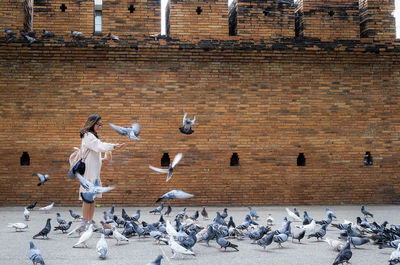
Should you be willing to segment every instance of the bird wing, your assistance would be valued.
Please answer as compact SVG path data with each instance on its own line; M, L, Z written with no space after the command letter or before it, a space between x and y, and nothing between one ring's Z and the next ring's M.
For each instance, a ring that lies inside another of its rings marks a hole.
M128 129L112 124L114 123L109 123L110 127L120 134L126 136L128 133Z
M141 128L139 124L140 123L133 123L132 125L132 129L136 137L137 136L140 134Z
M174 192L175 198L181 199L194 197L194 195L187 193L181 190L177 190Z
M185 113L183 119L183 127L185 125L185 121L186 119L187 113Z
M183 153L177 153L179 154L175 154L177 155L175 156L171 166L173 169L180 160L181 160L183 155L181 154Z
M154 167L150 165L149 164L149 168L157 172L162 173L167 173L170 171L167 169L162 169Z
M76 173L78 179L82 187L87 190L92 190L94 188L94 184L93 184L86 179L81 175L78 173Z
M99 186L95 188L95 193L102 193L110 191L116 188L115 186L101 187Z
M178 236L178 232L173 228L168 219L166 222L166 230L168 234L169 236L170 234L170 238L173 238L173 236Z

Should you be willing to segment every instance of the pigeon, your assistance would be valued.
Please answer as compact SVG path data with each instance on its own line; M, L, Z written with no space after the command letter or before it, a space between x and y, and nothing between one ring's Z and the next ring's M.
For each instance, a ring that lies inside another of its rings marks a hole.
M218 231L216 234L216 240L218 245L220 245L221 249L224 248L225 250L225 252L228 247L235 249L237 251L239 251L238 246L239 245L236 245L227 240L223 237L222 236Z
M61 217L60 213L56 213L57 217L57 222L60 224L66 224L66 221Z
M299 217L300 217L300 214L296 208L295 207L293 212Z
M168 182L171 178L174 172L174 168L182 158L182 153L178 153L174 158L172 164L170 164L168 169L162 169L154 167L150 165L149 164L149 168L157 172L162 173L168 173L166 178L166 182Z
M127 221L131 221L132 219L131 218L126 212L124 208L122 208L122 215L121 215L124 220Z
M113 228L113 236L117 241L116 245L120 245L120 242L124 241L128 243L129 243L129 239L125 237L125 236L120 233L119 232L117 229Z
M37 186L41 186L42 185L47 181L49 180L50 175L48 174L42 175L44 174L38 173L34 174L39 178L39 184L38 182Z
M41 264L41 265L45 265L45 263L43 259L42 255L40 251L34 244L31 240L30 243L30 248L28 252L28 258L32 261L34 265Z
M256 243L260 246L264 248L265 251L266 247L267 246L271 244L273 240L274 234L272 231L271 233L270 233L266 235L262 238L256 241Z
M139 208L136 212L135 216L133 216L131 217L131 221L136 221L136 223L139 219L141 214L141 210Z
M370 241L368 238L353 237L349 237L350 242L354 247L355 249L357 245L358 246L371 242Z
M397 248L395 248L397 249L393 251L390 256L389 262L393 262L391 263L390 264L390 265L392 264L396 264L399 262L395 263L395 262L400 260L400 243Z
M191 255L193 255L194 257L195 253L194 252L189 250L178 244L175 240L173 236L170 236L168 243L173 253L173 256L170 258L175 258L176 254Z
M285 208L287 213L289 216L290 217L294 220L292 221L296 221L300 222L302 221L300 217L293 212L291 211L287 208Z
M197 231L193 230L189 233L189 235L184 238L182 239L184 240L180 240L179 244L187 249L191 251L193 251L192 249L195 244L196 244L197 240L196 236L196 232Z
M147 263L146 265L159 265L161 264L161 260L163 257L162 255L158 255L158 257L152 262Z
M342 250L340 251L335 260L333 264L334 265L342 264L346 262L347 263L348 263L352 256L352 252L350 248L350 243L348 239L346 243L346 244Z
M80 237L78 241L74 246L73 244L73 248L80 246L78 245L82 245L86 248L88 247L86 242L90 239L93 233L93 224L90 224L88 228Z
M81 216L78 214L74 212L70 209L69 212L72 218L74 218L74 220L78 220L81 219Z
M164 215L169 216L169 215L172 211L172 207L168 204L167 209L164 214Z
M94 202L94 198L96 194L100 194L114 189L115 187L116 186L105 187L101 187L98 182L98 179L96 179L94 184L90 182L77 172L76 174L79 181L81 185L86 191L87 192L81 192L80 194L83 201L87 203L92 203Z
M189 135L193 133L194 132L193 127L196 120L196 116L195 115L193 120L185 117L187 117L187 113L185 113L183 119L183 126L178 129L182 132L181 133Z
M11 31L13 30L5 29L5 33L6 33L8 37L14 37L15 33L16 32Z
M303 225L307 225L310 224L313 219L314 218L312 218L308 215L307 211L304 211Z
M367 217L369 216L373 218L373 214L372 214L366 210L364 205L362 205L361 210L361 212L365 215L363 216Z
M191 219L194 221L196 221L198 219L199 215L199 211L197 209L195 212L190 218Z
M233 220L233 218L231 215L227 225L228 228L232 227L235 228L236 226Z
M156 204L157 203L164 199L168 201L172 199L182 199L191 198L195 196L191 194L189 194L181 190L171 190L160 197L156 200Z
M149 211L149 213L153 213L154 214L158 213L161 214L161 210L162 211L164 207L164 203L161 203L158 207L153 210Z
M274 224L274 219L271 214L268 214L267 221L267 225L269 226L273 226Z
M82 32L75 31L71 30L71 36L74 38L78 38L82 37Z
M25 207L24 210L24 217L26 221L29 221L30 217L30 213L28 209Z
M203 218L203 220L209 219L208 218L208 214L204 205L203 208L201 212L201 214Z
M224 208L223 213L222 211L221 216L224 220L228 215L227 208Z
M248 207L250 211L250 216L255 219L257 220L259 217L259 215L257 213L254 209L251 208L253 207L248 206Z
M108 250L108 246L106 241L105 238L104 234L101 234L101 238L98 241L96 245L96 249L100 259L105 259Z
M34 239L39 236L42 236L42 238L46 237L48 240L48 234L51 230L51 222L50 224L51 218L48 218L46 222L46 224L44 228L37 234L33 236L33 240Z
M279 244L278 245L281 249L283 246L281 244L287 241L288 237L289 236L285 233L280 233L282 234L274 235L273 237L273 241Z
M120 135L127 136L132 140L141 141L141 140L142 139L138 138L141 129L139 124L138 123L134 123L133 122L132 127L126 126L125 128L112 124L114 123L109 123L110 127L120 134Z
M141 236L145 237L145 233L144 229L139 226L139 225L134 222L131 222L133 226L133 228L138 235L140 239Z
M306 230L305 232L305 230L301 230L301 231L297 233L291 234L292 236L292 243L294 239L296 239L300 242L298 243L301 244L300 240L301 242L301 239L303 239L305 235Z
M28 229L28 225L27 225L23 223L8 223L8 227L11 228L15 228L15 231L18 232L24 231L27 227Z
M51 32L44 29L43 28L43 33L42 37L47 38L54 37L54 34Z
M326 224L330 224L332 221L333 215L332 213L328 213L328 217L325 219L320 221L316 221L316 224L322 225Z
M35 30L31 30L27 33L28 35L29 36L35 38L36 36L36 31Z
M29 41L30 45L31 44L35 42L37 42L39 41L35 38L30 36L24 32L25 31L20 30L20 35Z
M60 225L55 227L54 230L55 231L59 230L63 232L61 233L66 233L69 228L71 227L72 221L67 222L69 223L60 224Z
M328 225L329 224L324 224L318 231L312 234L308 235L308 237L306 238L310 239L312 237L316 237L319 242L326 234L326 229Z
M28 206L26 207L28 210L32 210L36 205L38 201L36 200Z
M110 32L109 32L107 36L108 38L108 39L112 40L116 42L119 42L120 41L119 37L115 35Z
M326 208L326 213L329 218L330 213L331 214L331 218L337 218L333 212L334 211L332 211L328 208Z
M41 208L39 208L39 210L44 211L47 213L49 213L50 209L51 211L54 205L54 202L51 203L51 204Z
M338 240L326 238L323 240L328 243L334 250L339 252L340 251L344 248L345 245L344 242Z

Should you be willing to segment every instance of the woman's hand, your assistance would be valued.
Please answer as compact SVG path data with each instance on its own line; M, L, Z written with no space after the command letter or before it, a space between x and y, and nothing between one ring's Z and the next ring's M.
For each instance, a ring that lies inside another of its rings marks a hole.
M115 150L121 149L121 148L125 147L126 143L121 143L123 144L116 144L114 147Z

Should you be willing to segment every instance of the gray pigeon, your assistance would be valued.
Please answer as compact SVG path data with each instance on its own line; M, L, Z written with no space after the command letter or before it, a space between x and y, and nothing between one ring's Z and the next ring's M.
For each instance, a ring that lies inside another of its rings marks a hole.
M187 193L181 190L172 190L159 197L156 201L156 203L164 199L168 201L172 199L182 199L194 197L194 195L190 194Z
M354 247L355 249L357 245L358 246L371 242L370 241L368 238L353 237L349 237L350 244L351 243Z
M161 210L162 211L164 207L164 203L161 203L158 207L153 210L149 211L149 213L153 213L154 214L158 213L161 214Z
M14 37L15 33L16 32L11 31L13 30L5 29L5 33L6 33L8 37Z
M34 244L31 240L30 243L30 248L28 252L28 258L32 261L34 265L41 264L41 265L45 265L45 263L43 259L42 255L40 251Z
M366 217L371 216L369 217L373 217L373 214L369 212L366 210L364 205L362 205L361 210L361 211L364 215Z
M159 265L161 264L161 260L163 257L162 255L158 255L158 257L152 262L147 263L146 265Z
M32 210L36 205L38 202L36 199L35 201L30 204L30 205L26 207L28 210Z
M61 231L63 232L61 233L66 233L69 228L71 227L72 221L68 221L70 222L64 224L60 224L59 226L54 227L54 231L60 230Z
M126 136L128 136L130 139L138 141L142 141L138 137L140 133L140 125L137 123L132 124L132 127L126 126L125 128L112 124L114 123L109 123L110 127L115 130L115 131L121 135Z
M33 236L33 240L34 239L39 236L42 236L42 238L46 237L48 240L48 234L51 230L51 223L50 225L51 218L48 218L46 222L46 224L44 228L37 234Z
M20 32L21 36L28 40L30 44L35 43L33 42L37 42L39 41L35 38L30 36L23 31L21 29Z
M272 232L266 235L262 238L256 241L256 243L260 246L264 248L265 251L266 247L266 246L270 245L272 243L274 235L274 232Z
M224 220L228 215L227 208L224 208L223 213L222 211L221 216Z
M194 132L193 127L196 120L196 116L195 115L193 120L185 117L187 117L187 113L185 113L183 119L183 126L179 128L180 131L185 134L189 135L193 133Z
M54 37L54 34L51 32L44 29L43 28L43 33L42 37L47 38Z
M283 246L281 244L287 241L288 237L288 234L284 233L280 233L282 234L274 235L273 237L273 241L279 244L278 245L281 249Z
M319 242L326 234L326 229L328 225L329 224L324 224L318 231L312 234L308 235L308 237L306 238L310 239L312 237L316 237Z
M203 218L203 220L208 219L208 214L204 205L203 208L201 212L201 214Z
M41 186L42 185L47 181L49 180L50 175L48 174L42 175L44 174L38 173L34 174L39 178L39 184L38 182L37 186Z
M296 239L300 242L298 243L301 244L301 239L303 239L305 235L305 230L301 230L301 231L297 233L291 234L292 236L292 243L294 239Z
M216 240L218 244L219 246L220 244L221 249L224 248L225 250L225 252L228 247L235 249L237 251L239 251L238 247L239 246L234 244L222 237L222 236L218 231L216 234Z
M173 175L175 166L177 165L182 158L182 153L178 153L174 158L172 164L170 164L168 169L162 169L154 167L150 165L149 164L149 168L157 172L162 173L168 173L166 178L166 182L168 182L171 178Z
M346 262L347 263L348 263L352 256L352 252L350 248L350 242L348 239L347 242L343 249L340 251L335 260L333 264L334 265L342 264Z
M74 220L82 219L80 218L82 217L78 214L74 212L70 209L69 212L72 218L74 218Z
M259 216L255 210L253 209L251 208L253 207L248 206L248 207L250 211L250 215L251 217L256 219L256 221L259 217Z
M61 217L60 213L56 213L57 217L57 222L60 224L66 224L67 222Z
M172 211L172 207L168 204L167 209L164 214L164 215L169 216L169 215Z
M119 37L115 35L110 32L109 32L107 36L107 38L116 42L119 42L120 41Z

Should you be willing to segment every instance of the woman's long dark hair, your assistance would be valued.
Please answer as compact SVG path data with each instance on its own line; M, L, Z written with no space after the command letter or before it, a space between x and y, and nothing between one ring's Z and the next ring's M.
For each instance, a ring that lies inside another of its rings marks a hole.
M83 138L86 133L89 132L93 133L97 138L99 138L97 134L94 130L94 127L96 123L100 120L101 120L101 116L97 114L91 114L88 118L86 122L80 132L80 137Z

